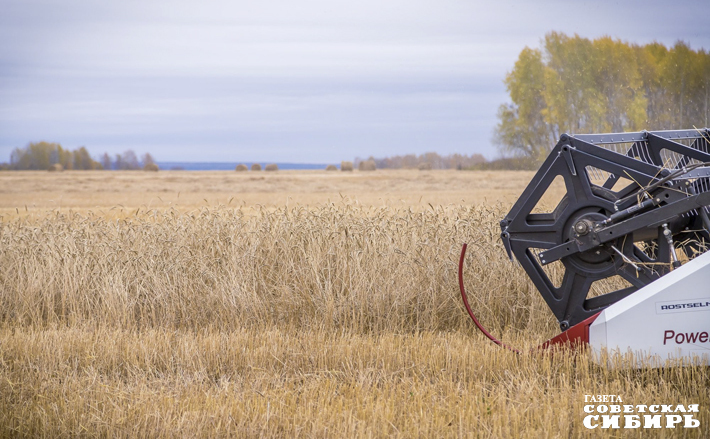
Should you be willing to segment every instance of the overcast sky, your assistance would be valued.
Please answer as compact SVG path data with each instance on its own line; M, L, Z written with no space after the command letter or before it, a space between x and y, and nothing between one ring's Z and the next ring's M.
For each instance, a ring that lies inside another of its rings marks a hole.
M69 149L85 145L94 156L132 149L139 154L150 152L160 161L251 161L325 163L361 157L430 152L498 155L492 141L498 106L508 100L503 81L523 47L538 47L545 34L553 30L593 38L605 35L640 44L658 41L669 46L682 39L694 49L710 49L709 1L568 1L362 0L156 1L66 0L60 1L0 0L0 162L9 160L11 150L38 140L56 141Z

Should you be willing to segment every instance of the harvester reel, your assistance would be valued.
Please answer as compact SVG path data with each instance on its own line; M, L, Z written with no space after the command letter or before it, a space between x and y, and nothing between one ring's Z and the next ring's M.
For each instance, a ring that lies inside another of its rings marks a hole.
M509 257L519 261L558 321L563 332L541 345L541 350L557 345L585 344L591 346L597 360L604 358L600 353L607 351L638 354L638 366L659 367L668 359L710 364L710 254L707 250L710 239L710 131L692 130L562 136L529 185L501 223L501 237ZM482 333L499 345L519 353L491 335L477 319L469 304L464 286L463 270L466 247L464 243L459 263L459 287L466 310ZM543 196L556 192L550 188L561 180L565 191L551 211L544 212ZM662 360L649 365L648 359Z
M564 330L593 316L612 304L657 280L679 265L675 248L682 249L688 259L703 253L709 236L707 214L710 169L702 165L710 162L707 130L685 130L572 136L563 135L536 175L501 224L503 241L510 257L520 262ZM560 178L564 181L565 193L552 212L540 213L541 199ZM623 281L605 283L590 295L593 283L620 276ZM546 268L557 261L563 272L561 280Z

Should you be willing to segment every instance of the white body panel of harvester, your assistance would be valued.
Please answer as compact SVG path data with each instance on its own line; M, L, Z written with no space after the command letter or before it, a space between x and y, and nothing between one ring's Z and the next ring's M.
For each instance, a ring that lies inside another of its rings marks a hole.
M627 297L613 304L600 313L589 328L589 344L593 351L596 362L603 361L602 352L623 354L633 352L640 365L662 367L666 360L681 359L710 365L710 252L706 252Z

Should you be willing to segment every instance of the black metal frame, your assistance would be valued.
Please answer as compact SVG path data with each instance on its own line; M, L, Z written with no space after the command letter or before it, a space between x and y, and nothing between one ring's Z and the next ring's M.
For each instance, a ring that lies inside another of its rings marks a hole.
M659 278L669 271L675 254L673 243L691 241L681 246L690 257L705 250L698 242L710 240L710 226L706 206L710 205L710 168L703 165L710 162L710 131L704 130L689 130L579 135L563 135L506 217L501 222L502 238L509 256L517 259L526 271L564 330ZM548 213L531 213L557 176L564 178L566 194L553 211ZM631 286L594 297L587 297L592 283L616 275L623 277ZM561 285L556 288L543 267L557 260L561 261L565 270ZM603 184L594 184L590 178L590 171L607 176ZM614 187L622 177L631 182L619 190Z

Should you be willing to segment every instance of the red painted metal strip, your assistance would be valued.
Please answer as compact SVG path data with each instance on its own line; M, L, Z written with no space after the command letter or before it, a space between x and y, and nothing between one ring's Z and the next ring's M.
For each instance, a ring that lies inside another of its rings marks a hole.
M573 326L567 330L561 333L539 346L539 349L547 349L554 345L564 346L568 347L577 345L588 344L589 340L589 327L594 322L601 312L600 312Z
M495 343L501 346L519 354L520 351L505 344L491 335L480 323L474 314L468 302L463 280L463 267L467 245L468 244L464 243L462 249L460 257L458 274L460 291L466 310L476 326L485 336Z

